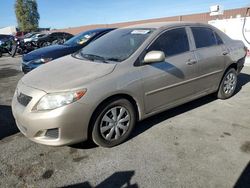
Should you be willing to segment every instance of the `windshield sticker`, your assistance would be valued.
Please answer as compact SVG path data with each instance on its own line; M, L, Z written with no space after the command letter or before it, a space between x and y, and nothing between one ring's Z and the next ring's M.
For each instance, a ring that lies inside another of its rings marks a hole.
M91 36L87 34L88 35L83 36L88 39L91 37Z
M142 35L146 34L150 32L150 30L134 30L130 33L133 34L142 34Z

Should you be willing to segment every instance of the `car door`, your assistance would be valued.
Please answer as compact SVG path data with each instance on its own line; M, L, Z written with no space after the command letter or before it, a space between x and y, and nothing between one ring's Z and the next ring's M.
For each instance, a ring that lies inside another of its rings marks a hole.
M152 51L162 51L165 53L166 57L164 62L160 62L149 64L142 66L142 70L144 91L144 101L146 113L151 113L151 112L170 107L190 97L194 94L194 85L191 79L195 78L196 70L196 62L194 54L190 47L190 43L185 26L180 28L175 28L164 32L151 44L147 50L147 52Z
M205 92L209 93L216 90L223 74L225 63L224 64L226 52L224 48L223 47L223 42L219 36L213 29L206 27L191 27L192 35L193 33L193 38L196 48L194 52L197 60L197 72L198 76L196 81L197 83L197 92L203 93Z

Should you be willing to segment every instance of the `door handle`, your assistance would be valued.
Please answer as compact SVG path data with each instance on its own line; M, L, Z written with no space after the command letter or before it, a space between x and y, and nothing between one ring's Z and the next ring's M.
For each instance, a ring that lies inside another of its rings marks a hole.
M189 59L186 63L188 65L193 65L197 63L197 61L193 59Z
M223 51L222 53L223 55L227 55L228 53L228 51Z

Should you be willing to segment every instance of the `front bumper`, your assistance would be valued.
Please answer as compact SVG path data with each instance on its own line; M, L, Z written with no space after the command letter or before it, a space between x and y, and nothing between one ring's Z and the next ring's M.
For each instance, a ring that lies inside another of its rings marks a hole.
M43 91L28 87L20 82L18 85L18 92L32 97L31 101L29 102L27 106L20 104L20 100L18 103L16 92L12 101L12 111L18 127L21 132L32 141L42 144L54 146L58 146L67 145L83 141L87 139L88 135L88 128L89 120L92 114L87 110L89 109L86 105L75 102L71 104L52 110L47 111L39 112L32 110L41 97L47 94Z

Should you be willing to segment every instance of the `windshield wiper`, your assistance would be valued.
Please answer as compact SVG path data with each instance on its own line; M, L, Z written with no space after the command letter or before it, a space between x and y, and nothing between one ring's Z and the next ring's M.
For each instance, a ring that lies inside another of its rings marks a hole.
M121 62L121 59L117 58L112 58L114 57L110 58L106 58L105 60L110 61Z
M81 52L81 56L87 59L92 61L97 60L99 60L105 63L108 63L105 58L97 55L91 54L82 54Z

